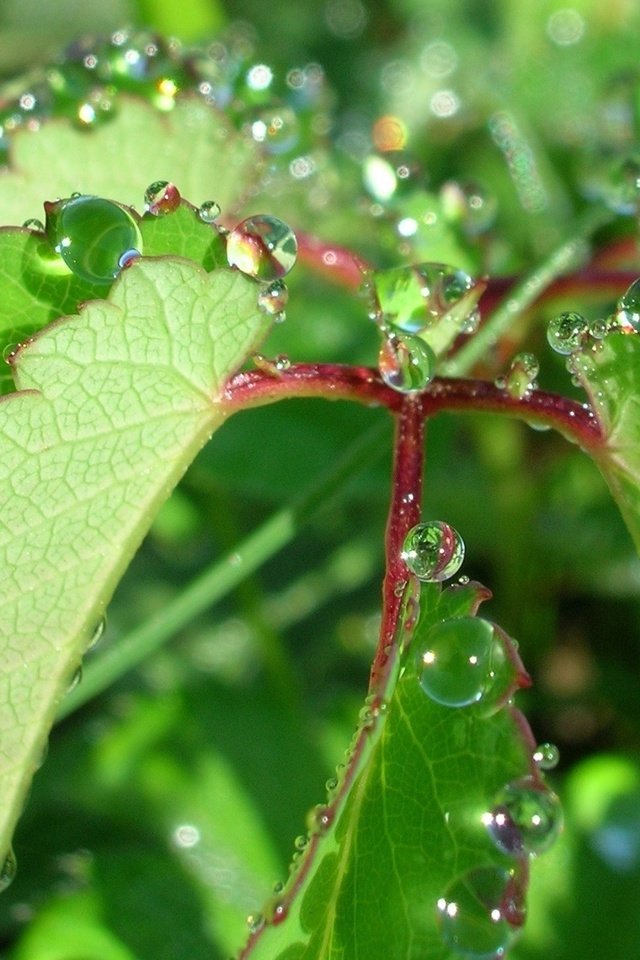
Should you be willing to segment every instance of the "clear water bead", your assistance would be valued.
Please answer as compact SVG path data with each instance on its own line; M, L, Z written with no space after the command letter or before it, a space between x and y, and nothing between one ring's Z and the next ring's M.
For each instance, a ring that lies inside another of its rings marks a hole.
M475 308L475 298L468 295L474 286L474 280L465 272L445 264L435 263L424 263L410 266L374 272L373 283L379 311L394 327L406 332L413 333L425 330L447 315L455 313L461 327Z
M453 881L437 902L437 917L441 938L448 948L468 960L496 960L503 957L517 930L524 921L523 894L518 880L511 872L495 866L475 868Z
M578 313L573 311L562 313L551 320L547 328L547 339L549 344L554 351L563 355L569 355L579 350L582 346L589 332L589 324L585 317Z
M464 559L465 550L463 538L451 525L441 521L425 521L416 525L408 532L403 545L401 557L411 572L422 581L444 581L454 576L460 568Z
M297 256L297 243L295 235L287 224L275 217L268 215L255 215L242 221L227 235L227 258L230 266L234 266L244 273L259 280L274 281L286 275L294 266Z
M220 205L215 200L208 200L201 204L198 210L198 215L201 221L208 223L214 223L220 215L221 211Z
M536 357L530 353L524 352L516 355L511 362L505 381L505 387L510 396L516 399L524 399L529 395L534 386L535 380L539 373L539 363Z
M144 196L144 202L146 211L153 216L164 216L173 212L180 206L181 196L177 187L173 183L166 181L160 180L152 183L147 187Z
M491 680L491 669L495 639L493 625L484 619L473 617L459 617L435 624L420 641L421 650L418 668L420 685L430 698L441 705L451 707L466 707L481 700Z
M47 237L70 271L82 279L95 284L110 283L117 277L121 269L121 257L133 248L138 254L142 249L142 240L137 222L128 210L112 201L89 195L76 195L69 199L45 204Z
M615 328L625 333L636 333L640 332L640 279L634 282L627 290L619 300L617 304L617 311L615 315Z
M512 641L503 631L491 622L479 617L464 616L452 618L436 623L423 633L419 624L414 641L418 652L418 679L423 692L435 702L443 706L457 708L474 706L474 712L481 716L490 716L503 707L526 676Z
M263 312L274 317L277 320L284 319L284 312L288 302L288 288L283 280L276 280L261 289L258 295L257 301L259 309Z
M491 812L482 818L496 846L505 853L517 856L523 854L536 855L547 851L556 840L561 830L563 821L562 810L558 796L545 786L543 782L532 777L526 777L509 784L504 788Z
M437 360L431 348L420 338L411 334L389 330L384 337L379 351L378 364L381 377L388 386L401 393L408 394L420 392L430 383L435 374Z

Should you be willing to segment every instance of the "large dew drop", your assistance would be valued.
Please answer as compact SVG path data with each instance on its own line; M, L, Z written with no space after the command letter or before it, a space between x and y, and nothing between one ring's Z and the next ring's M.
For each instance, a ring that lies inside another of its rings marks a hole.
M522 854L537 855L549 849L559 835L563 823L562 809L557 795L546 787L544 783L532 777L526 777L506 785L490 813L484 815L483 820L496 846L505 853L517 856Z
M521 886L512 873L494 866L488 866L471 870L454 881L437 901L437 918L442 940L450 950L469 960L496 960L504 955L519 928L524 921L524 910Z
M427 521L418 524L409 531L404 541L401 557L411 572L420 580L440 582L451 578L458 572L464 559L465 551L464 543L459 533L450 525L441 521Z
M513 642L506 633L493 623L478 617L464 616L438 622L425 630L418 624L414 640L418 654L417 672L420 685L425 694L442 706L458 708L473 708L474 713L483 717L491 716L504 706L520 686L525 686L530 682Z
M294 233L287 224L275 217L268 215L255 215L239 223L227 236L227 258L230 265L236 267L244 273L259 280L271 282L285 276L294 266L297 256L297 242Z
M569 355L581 349L589 332L589 324L586 318L577 312L564 312L552 319L549 323L547 329L547 340L552 349L557 353L564 355Z
M412 266L379 271L374 274L373 279L377 303L384 319L403 331L413 333L426 330L449 314L458 325L461 331L475 308L476 296L470 293L475 285L473 279L462 270L441 263L425 263Z
M142 249L142 240L136 220L125 208L112 201L89 195L79 195L69 199L45 204L47 237L70 271L82 279L95 284L111 283L118 275L122 266L121 260L124 254L133 252L140 253Z
M436 358L430 347L420 338L410 334L388 330L379 349L378 365L381 377L388 386L401 393L408 394L420 392L429 384L435 374Z

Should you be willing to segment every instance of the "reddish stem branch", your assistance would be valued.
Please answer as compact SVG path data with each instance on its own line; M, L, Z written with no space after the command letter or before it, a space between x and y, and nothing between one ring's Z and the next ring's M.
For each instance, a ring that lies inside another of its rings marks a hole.
M604 440L599 422L590 409L581 403L556 394L535 389L524 399L512 398L508 392L487 381L475 379L435 378L423 392L415 397L415 405L423 419L445 411L478 412L482 411L509 415L543 427L552 427L585 449L595 449ZM229 414L240 408L266 404L281 399L299 397L321 397L325 399L350 400L370 406L382 406L394 413L400 413L409 401L407 397L388 387L374 368L326 364L294 364L283 370L253 370L238 374L228 382L223 399Z
M424 416L418 398L406 397L396 421L391 498L386 529L385 544L386 569L383 584L383 599L382 618L378 646L371 670L370 692L377 693L384 685L388 667L394 655L394 639L397 635L404 588L410 575L401 554L404 541L409 530L419 522L421 510L424 446Z

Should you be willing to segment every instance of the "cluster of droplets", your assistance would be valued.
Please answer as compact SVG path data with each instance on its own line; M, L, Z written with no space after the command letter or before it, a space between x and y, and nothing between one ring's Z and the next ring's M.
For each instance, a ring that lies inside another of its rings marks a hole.
M533 752L530 774L506 784L493 799L479 819L491 845L507 858L507 865L478 866L453 879L436 904L437 923L444 943L455 953L470 960L485 960L502 956L525 919L523 861L544 852L553 844L562 827L562 812L558 798L545 784L541 772L553 769L559 760L556 746L544 742ZM411 644L415 651L418 686L430 701L446 709L463 710L481 719L493 715L509 703L517 688L528 682L515 642L493 623L481 617L460 614L422 626L414 621ZM458 574L464 559L464 544L459 533L448 523L433 520L420 522L408 532L400 554L410 573L424 583L442 583Z
M111 284L121 272L143 254L143 243L140 227L140 218L134 210L116 202L91 195L74 194L69 198L45 203L46 223L33 219L27 220L22 226L49 241L38 248L39 265L45 273L71 273L90 284ZM224 239L228 264L258 282L257 304L259 309L278 321L283 321L288 298L288 289L283 279L295 265L297 254L297 240L291 228L281 220L268 214L255 215L242 221L228 232L217 224L221 211L216 200L206 200L195 212L200 221L210 226ZM150 184L144 193L143 206L145 216L156 218L167 217L179 209L183 201L178 187L169 181L159 180Z
M566 365L576 385L581 385L592 369L592 358L601 351L608 336L615 333L629 335L640 334L640 279L634 281L616 303L614 311L606 317L599 317L590 320L576 311L563 312L551 319L547 327L547 340L553 351L566 358Z
M363 284L363 293L369 300L369 315L376 323L381 335L378 363L380 374L385 383L396 391L407 394L419 392L427 387L435 375L438 356L442 355L460 334L474 332L479 319L476 304L479 292L472 278L462 270L441 263L423 263L374 272Z

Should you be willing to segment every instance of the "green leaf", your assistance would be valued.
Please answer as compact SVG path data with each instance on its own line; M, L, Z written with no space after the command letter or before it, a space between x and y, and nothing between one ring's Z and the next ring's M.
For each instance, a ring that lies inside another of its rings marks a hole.
M636 546L640 551L640 339L634 334L610 333L595 351L584 351L571 357L573 369L587 391L594 410L601 423L606 441L590 452L602 473L617 503Z
M25 229L0 228L0 278L3 294L0 304L0 352L5 354L57 317L74 312L78 303L105 297L109 287L92 284L72 273L51 271L45 267L54 254L47 238ZM203 266L207 271L226 264L225 245L223 237L214 227L200 220L194 207L184 200L170 216L157 217L147 214L139 221L145 256L173 255L185 257ZM0 393L11 392L13 382L9 367L0 370Z
M0 589L0 656L4 665L0 694L2 809L0 816L0 850L7 847L25 793L59 703L119 579L146 532L156 512L199 449L225 417L221 396L227 378L238 368L264 334L269 322L256 308L256 285L235 271L221 269L209 274L186 260L161 258L137 261L115 282L107 301L92 301L78 314L53 325L20 350L15 360L18 393L7 396L1 406L0 458L3 473L0 542L2 581Z
M498 850L483 821L505 784L531 773L531 747L523 718L510 705L489 716L481 716L475 707L453 708L438 704L425 695L418 681L418 654L411 646L400 663L398 677L385 709L374 721L365 718L352 746L353 775L343 774L350 786L336 808L332 826L325 834L317 825L325 807L316 812L316 829L312 828L306 858L298 861L282 894L264 908L266 922L254 935L241 955L256 960L323 960L380 955L382 944L389 960L444 960L452 955L438 929L437 904L454 881L478 870L516 872L518 860ZM488 593L476 583L439 592L427 589L416 637L441 621L471 616Z
M237 207L256 176L258 156L254 142L236 133L225 117L196 97L181 99L170 113L162 114L141 100L123 97L116 117L88 133L75 128L66 119L48 121L36 132L25 131L16 134L11 147L11 171L0 178L0 223L18 225L32 217L42 217L42 200L69 196L75 192L118 198L121 203L142 209L145 188L152 182L161 179L174 182L183 194L197 204L214 198L225 213Z

